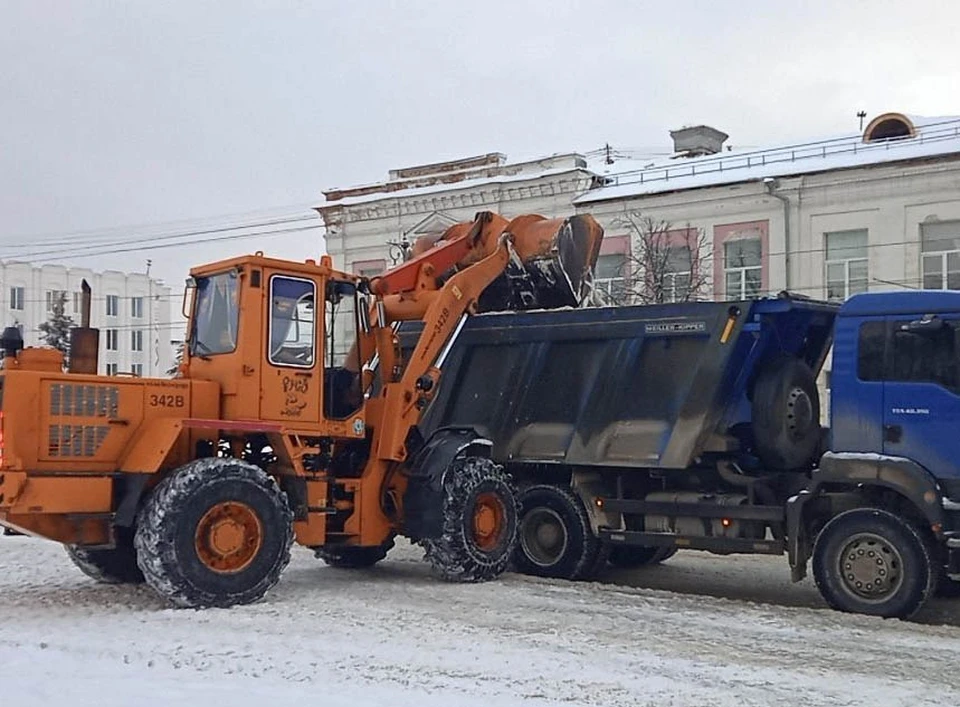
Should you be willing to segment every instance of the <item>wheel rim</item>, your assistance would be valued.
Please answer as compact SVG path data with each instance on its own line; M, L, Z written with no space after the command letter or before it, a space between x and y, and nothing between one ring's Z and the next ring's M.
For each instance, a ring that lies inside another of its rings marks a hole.
M814 414L813 415L814 406L812 401L806 391L798 387L790 391L787 402L787 423L790 430L796 437L804 433L812 426Z
M226 501L215 505L206 512L198 524L195 535L195 546L198 558L210 570L225 574L240 572L250 565L261 549L263 542L263 529L260 519L251 507L243 503L232 501Z
M886 600L899 589L903 582L902 557L897 548L882 536L872 533L860 533L848 539L839 556L838 568L844 590L859 600L878 603Z
M556 511L545 507L536 507L525 514L521 525L520 538L522 548L527 558L536 565L542 567L549 567L555 565L565 554L568 544L568 533L561 517Z
M482 551L489 552L495 549L501 542L506 528L506 510L502 500L496 493L486 492L477 496L474 506L472 517L472 536L474 544Z

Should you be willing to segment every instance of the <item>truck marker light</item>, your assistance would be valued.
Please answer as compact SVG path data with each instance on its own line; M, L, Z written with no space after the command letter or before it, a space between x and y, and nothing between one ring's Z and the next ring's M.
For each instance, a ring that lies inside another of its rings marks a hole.
M723 344L727 343L731 335L736 322L736 320L740 313L740 309L737 307L731 307L728 311L728 317L720 338L720 343Z

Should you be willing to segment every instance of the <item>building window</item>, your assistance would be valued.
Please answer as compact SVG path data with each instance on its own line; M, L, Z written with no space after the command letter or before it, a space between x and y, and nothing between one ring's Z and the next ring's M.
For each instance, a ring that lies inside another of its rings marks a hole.
M626 304L627 288L626 284L627 258L626 254L620 253L599 255L595 270L595 287L600 292L611 302L617 304Z
M923 288L928 289L960 289L960 221L951 221L925 224L921 224L922 278Z
M138 363L134 363L131 367L131 371L133 375L138 377L142 377L143 373L143 364Z
M854 294L867 291L868 287L868 231L864 229L833 232L825 234L826 268L825 275L828 300L842 301Z
M134 318L139 319L143 317L143 297L133 297L130 302L131 308L131 317Z
M82 292L73 292L73 314L79 314L81 309L82 301Z
M132 330L131 333L131 351L143 351L143 330Z
M692 266L693 262L690 246L670 246L667 256L667 266L663 280L664 302L684 302L691 299Z
M118 329L106 329L106 351L118 351Z
M24 298L25 292L24 287L10 287L10 309L20 311L24 310Z
M118 363L106 363L106 375L112 376L117 375L118 371Z
M761 239L745 239L729 240L724 243L725 298L729 300L755 299L761 296L762 284L762 244Z
M106 315L109 317L115 317L119 315L119 295L106 295Z
M61 296L65 298L67 292L59 290L50 290L46 292L46 310L49 314L54 311L54 307L60 300Z
M353 272L362 277L371 278L383 274L386 268L386 260L370 260L368 261L358 261L353 264Z

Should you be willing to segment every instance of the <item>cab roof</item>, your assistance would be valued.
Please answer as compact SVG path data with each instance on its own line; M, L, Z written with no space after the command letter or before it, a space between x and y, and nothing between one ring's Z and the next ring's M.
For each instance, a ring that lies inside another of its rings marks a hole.
M840 317L867 316L878 316L898 314L960 313L960 291L926 290L911 290L867 293L857 294L848 299L840 308Z

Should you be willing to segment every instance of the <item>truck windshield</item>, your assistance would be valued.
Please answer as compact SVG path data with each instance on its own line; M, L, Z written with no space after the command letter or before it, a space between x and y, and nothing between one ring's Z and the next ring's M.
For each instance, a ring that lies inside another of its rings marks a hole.
M239 318L239 302L238 275L235 270L196 279L196 291L193 326L190 341L190 354L197 356L206 356L231 352L236 349Z

